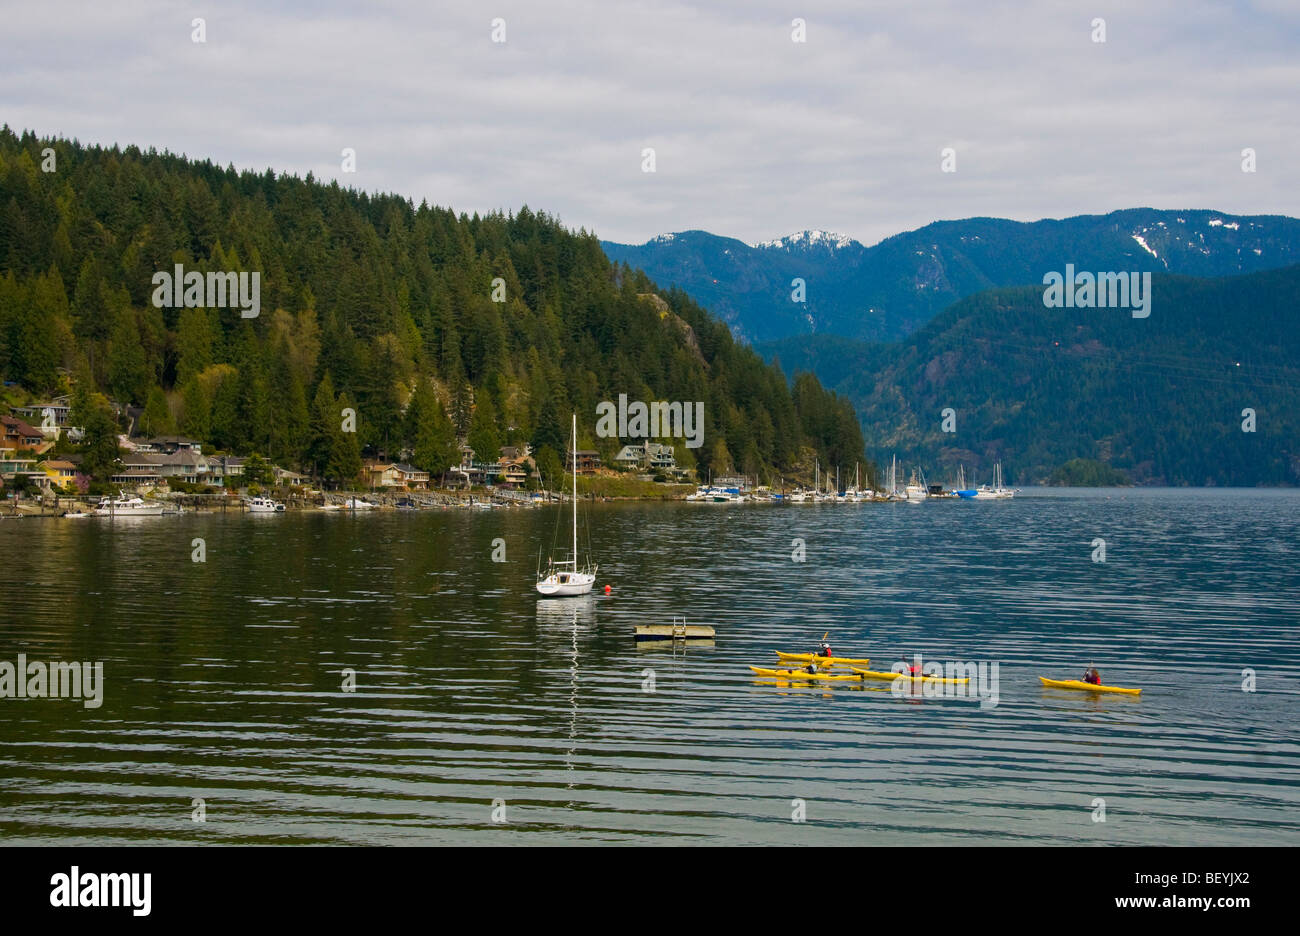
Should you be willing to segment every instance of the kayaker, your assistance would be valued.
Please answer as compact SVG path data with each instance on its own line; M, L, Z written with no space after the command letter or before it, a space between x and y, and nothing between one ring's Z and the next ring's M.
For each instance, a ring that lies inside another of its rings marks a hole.
M1094 666L1085 671L1083 679L1084 682L1095 685L1101 685L1101 679L1099 671Z
M830 645L826 642L822 642L818 655L824 657L831 657L833 654Z
M912 663L906 665L906 673L914 678L920 677L922 674L922 669L917 663L917 654L912 654Z

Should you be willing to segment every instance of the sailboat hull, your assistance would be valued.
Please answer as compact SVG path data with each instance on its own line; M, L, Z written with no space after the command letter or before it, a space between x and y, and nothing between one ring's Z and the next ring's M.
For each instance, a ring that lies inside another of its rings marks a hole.
M585 595L590 593L595 582L595 574L566 572L549 575L536 583L536 590L544 597L568 597Z

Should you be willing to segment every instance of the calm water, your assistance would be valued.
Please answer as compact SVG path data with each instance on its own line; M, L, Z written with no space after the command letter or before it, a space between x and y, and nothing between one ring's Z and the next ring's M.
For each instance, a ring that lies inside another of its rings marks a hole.
M590 539L611 597L539 602L530 588L539 548L551 544L557 510L0 521L0 660L104 660L104 705L88 710L77 700L0 700L0 836L6 843L427 843L1300 844L1300 643L1300 492L1144 491L1029 491L1014 501L837 506L595 505ZM933 660L1000 662L999 705L983 709L970 700L894 698L887 685L799 688L755 680L745 664L772 665L775 649L806 650L829 629L836 653L870 657L880 670L913 651ZM632 626L681 618L718 628L715 648L638 649ZM1043 690L1036 675L1075 679L1091 660L1108 683L1143 687L1141 699ZM192 538L205 539L207 562L191 562ZM1244 668L1257 671L1257 692L1241 691ZM491 562L494 538L505 540L507 563ZM1092 562L1095 537L1106 539L1106 563ZM206 801L206 822L191 821L194 797ZM806 562L791 561L794 538L805 540ZM343 669L356 670L356 691L343 692ZM1105 799L1106 822L1093 822L1095 798ZM504 800L506 823L492 823L495 799ZM799 798L807 821L791 821Z

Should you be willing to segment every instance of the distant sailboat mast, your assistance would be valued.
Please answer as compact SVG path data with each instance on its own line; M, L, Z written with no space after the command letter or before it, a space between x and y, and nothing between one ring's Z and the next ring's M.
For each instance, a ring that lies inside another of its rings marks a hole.
M577 469L576 426L576 411L572 415L573 449L572 463L573 475L573 496L574 500L573 523L573 549L572 554L574 572L578 572L577 549L577 487L576 483Z

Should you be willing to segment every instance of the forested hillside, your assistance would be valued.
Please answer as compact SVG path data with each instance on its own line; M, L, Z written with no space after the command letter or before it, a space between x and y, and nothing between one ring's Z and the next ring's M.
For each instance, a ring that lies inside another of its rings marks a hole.
M800 366L815 365L815 355L834 355L839 381L835 384L861 411L870 452L879 460L896 452L903 463L923 465L933 480L953 479L960 464L987 482L994 462L1002 460L1008 479L1017 483L1114 483L1121 478L1140 484L1199 485L1296 485L1300 480L1300 335L1295 326L1300 300L1300 264L1279 270L1213 279L1155 275L1150 318L1135 320L1127 309L1045 308L1042 286L987 291L958 302L900 344L868 344L833 338L811 345ZM953 409L953 432L944 432L943 412Z
M790 384L680 290L662 291L641 272L610 263L593 233L567 231L555 218L524 208L514 215L468 216L393 195L368 194L273 172L238 171L170 154L16 135L6 127L0 134L0 375L35 397L75 388L82 423L109 400L146 407L142 427L152 434L181 431L224 451L252 453L342 481L354 477L364 454L407 455L419 466L437 472L458 460L458 437L490 459L500 444L529 440L545 449L562 450L571 410L579 413L580 443L612 456L619 442L594 438L595 404L626 392L631 400L705 401L705 444L691 451L678 442L679 458L707 471L789 476L813 453L825 464L850 464L862 454L861 430L850 407L807 376ZM186 270L260 272L260 315L244 319L236 308L157 308L152 277L178 264ZM340 412L357 411L356 434L340 434ZM45 148L54 150L54 171L44 171Z

